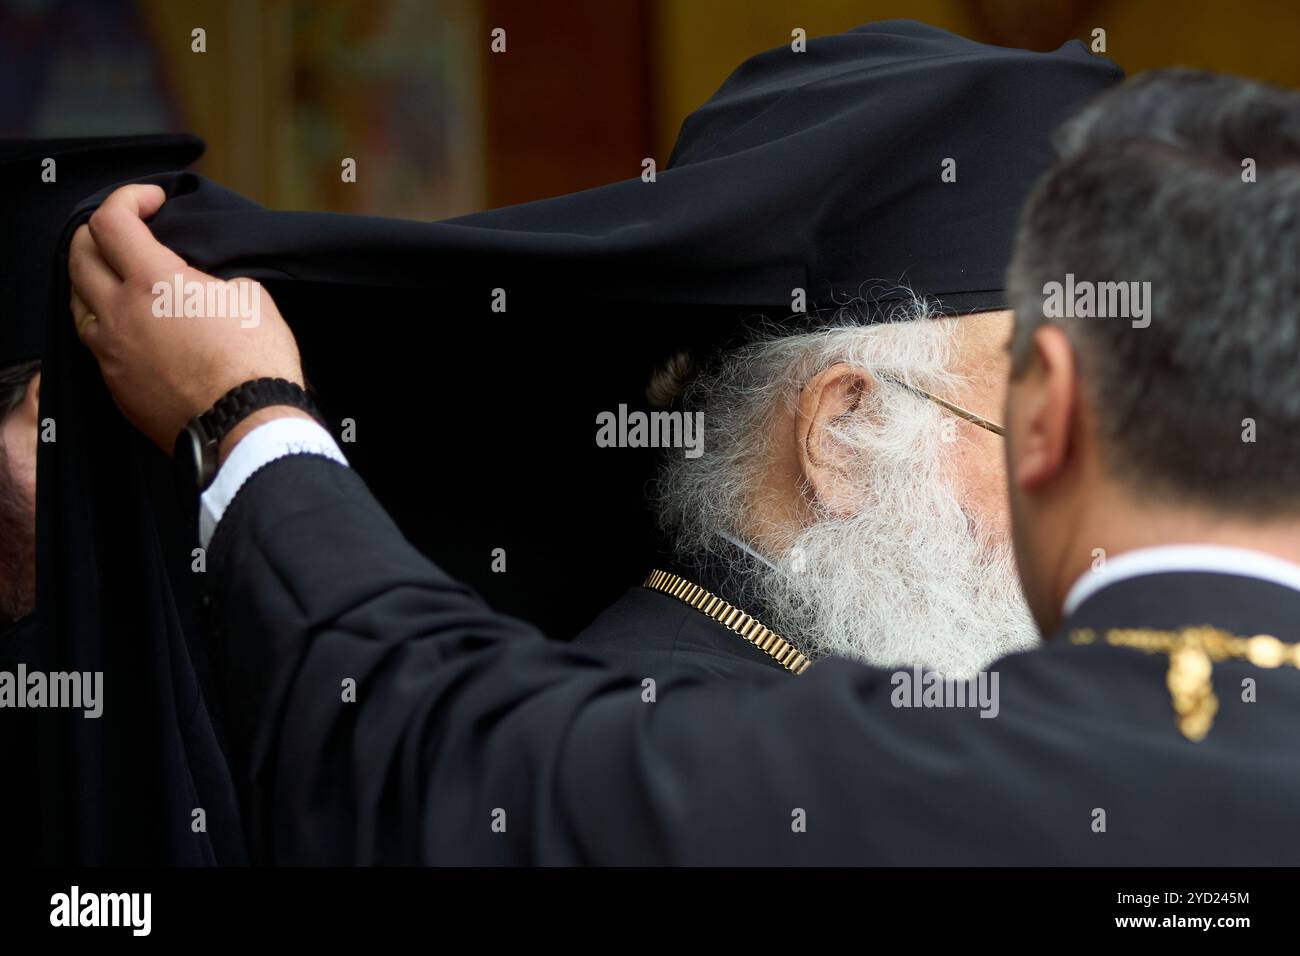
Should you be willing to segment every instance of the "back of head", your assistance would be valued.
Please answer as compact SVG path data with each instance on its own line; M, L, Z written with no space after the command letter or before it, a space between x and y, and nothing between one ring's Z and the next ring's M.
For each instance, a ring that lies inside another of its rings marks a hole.
M1009 281L1016 322L1014 349L1017 370L1029 360L1033 330L1046 322L1064 327L1076 352L1084 396L1095 413L1104 466L1139 497L1150 496L1252 518L1300 511L1300 93L1242 79L1185 69L1146 74L1098 97L1055 135L1059 162L1036 184L1022 212ZM1048 303L1064 288L1066 316Z

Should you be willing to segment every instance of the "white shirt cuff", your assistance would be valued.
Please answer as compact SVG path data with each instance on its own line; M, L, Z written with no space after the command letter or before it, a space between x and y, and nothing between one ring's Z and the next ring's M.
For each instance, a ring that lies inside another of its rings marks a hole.
M235 447L220 468L212 483L201 496L199 520L200 544L206 549L224 513L244 483L263 466L282 457L295 454L311 454L324 456L346 466L347 462L333 436L315 421L297 417L275 419L252 430Z

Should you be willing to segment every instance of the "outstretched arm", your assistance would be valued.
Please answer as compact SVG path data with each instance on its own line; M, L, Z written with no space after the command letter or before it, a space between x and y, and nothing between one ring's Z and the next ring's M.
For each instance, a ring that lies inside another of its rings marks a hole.
M228 705L233 757L256 853L276 862L423 862L446 863L861 862L875 825L864 790L863 767L878 775L904 748L870 721L887 691L884 673L838 662L768 688L687 683L646 691L638 675L622 674L495 612L413 549L347 464L330 459L329 437L315 448L250 453L290 410L269 409L227 439L209 518L214 526L207 575L218 678ZM207 282L154 240L143 220L162 203L151 187L126 187L109 198L70 252L74 316L121 409L166 450L185 421L240 381L264 376L300 380L296 344L267 295L258 326L159 320L150 315L151 283L177 270ZM800 828L801 814L820 822Z

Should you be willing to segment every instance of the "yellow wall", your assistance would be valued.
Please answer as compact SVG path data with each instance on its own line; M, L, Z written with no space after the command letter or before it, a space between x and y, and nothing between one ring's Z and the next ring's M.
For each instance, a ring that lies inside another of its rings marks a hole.
M809 37L844 31L868 22L894 18L918 19L984 42L1050 50L1071 37L1087 41L1094 25L1107 29L1107 54L1131 73L1158 67L1184 65L1235 73L1300 88L1300 3L1295 0L801 0L661 0L658 6L657 75L659 149L670 149L683 118L711 95L735 67L754 53L788 43L793 27L804 27Z
M1248 76L1286 86L1300 87L1300 3L1292 0L1112 0L1101 6L1101 22L1108 29L1109 53L1131 73L1165 66L1190 66Z
M188 127L206 138L210 146L199 168L207 175L262 203L278 205L287 187L277 180L277 165L271 157L282 156L291 148L285 140L290 130L284 119L290 110L291 79L290 75L292 39L288 0L187 0L183 4L164 0L141 0L140 6L165 67L168 82L186 108ZM191 30L202 27L207 33L207 53L191 52Z
M916 19L969 36L975 24L967 5L959 0L817 0L801 2L788 0L661 0L657 8L657 64L658 129L660 152L666 156L686 115L702 104L740 63L754 54L790 42L792 29L803 28L809 38L844 31L865 23L894 18Z
M1131 73L1162 66L1187 65L1237 73L1300 88L1300 0L649 0L652 43L649 97L625 105L653 128L657 154L667 156L685 116L704 102L742 61L758 52L790 42L791 29L802 27L811 38L881 19L915 18L985 42L1050 50L1072 36L1086 40L1094 25L1107 29L1108 54ZM353 20L407 7L399 2L353 4L349 0L138 0L165 66L167 83L183 104L188 126L208 139L211 148L200 169L213 178L268 205L362 211L344 200L355 195L368 204L363 211L450 214L481 207L477 168L503 159L479 154L472 135L461 138L451 157L461 169L438 166L454 184L447 195L369 196L355 189L342 197L322 192L289 122L295 111L294 45L308 42L300 31L303 10L348 10ZM490 0L442 0L416 26L432 50L452 42L474 51L487 40L472 24ZM608 134L609 124L579 99L555 106L575 113L575 121ZM478 87L482 78L466 52L464 65L454 60L448 82ZM529 133L540 161L570 162L545 141L544 131ZM209 52L201 56L189 52L189 31L197 25L208 28ZM342 113L366 106L327 91L321 91L327 107ZM534 38L544 44L572 43L557 15L552 35ZM512 3L533 4L541 0L496 0L496 14L508 13ZM546 0L561 6L629 0Z

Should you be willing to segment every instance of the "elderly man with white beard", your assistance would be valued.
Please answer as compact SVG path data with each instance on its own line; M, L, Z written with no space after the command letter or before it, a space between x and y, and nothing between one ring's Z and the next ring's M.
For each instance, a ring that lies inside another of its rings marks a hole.
M1012 318L1003 288L1016 210L1048 159L1050 131L1075 105L1119 79L1119 70L1072 43L1049 55L989 47L917 24L890 22L815 41L817 57L770 51L743 65L683 127L669 172L745 157L737 192L747 210L780 206L789 223L753 226L728 241L744 251L802 236L805 278L791 290L796 312L775 323L742 306L762 299L758 285L716 295L736 307L734 325L672 357L649 384L649 400L703 426L702 443L666 452L653 498L671 556L577 636L575 644L659 681L686 674L760 679L774 668L796 675L829 654L883 666L922 666L957 678L1037 641L1036 631L1020 591L1009 541L999 420ZM834 306L798 311L800 295L822 275ZM828 170L813 159L838 151L852 160ZM774 145L802 140L807 146L779 156Z
M953 317L935 316L916 298L895 307L890 321L861 325L858 308L845 309L820 332L765 338L718 358L686 387L682 403L689 413L702 413L705 453L697 458L668 454L654 495L660 520L674 553L673 571L655 571L574 642L653 675L703 671L712 675L741 676L774 664L798 674L810 661L833 654L882 666L917 665L962 677L1009 652L1033 646L1038 636L1020 590L1010 547L999 417L1007 373L1011 313L1004 310ZM628 635L629 620L656 622ZM659 380L653 386L661 395L673 387ZM739 626L725 618L738 609Z
M687 404L704 412L706 455L699 459L668 457L657 497L660 514L685 574L743 598L769 628L793 639L801 652L813 658L835 653L882 666L917 664L955 675L966 675L1003 654L1033 645L1038 635L1021 596L1009 542L999 415L1007 375L1011 312L985 312L958 318L928 318L921 302L905 306L914 319L864 327L849 323L813 334L773 338L733 354L689 388Z

